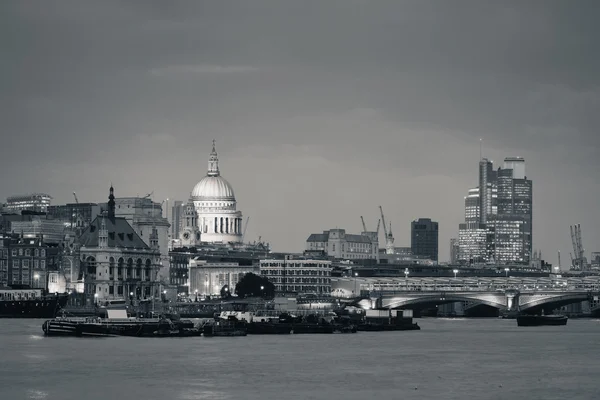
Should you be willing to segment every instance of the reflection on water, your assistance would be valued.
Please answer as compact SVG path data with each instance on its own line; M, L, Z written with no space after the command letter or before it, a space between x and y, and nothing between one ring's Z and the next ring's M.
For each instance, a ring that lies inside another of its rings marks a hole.
M590 399L600 398L600 365L598 361L600 320L570 320L567 326L518 328L514 320L490 319L424 319L418 320L423 330L407 332L384 332L330 335L249 336L242 338L171 338L167 339L103 338L47 338L40 335L42 320L1 320L0 328L0 399L94 400L145 399L369 399L373 398L408 399Z

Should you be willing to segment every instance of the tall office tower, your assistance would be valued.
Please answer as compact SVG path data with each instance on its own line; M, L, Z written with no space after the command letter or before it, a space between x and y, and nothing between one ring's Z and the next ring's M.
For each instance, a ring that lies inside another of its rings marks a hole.
M505 159L504 168L500 168L497 173L498 211L495 224L496 228L496 259L500 262L529 262L532 249L532 181L527 179L525 172L525 164L523 159L511 157Z
M184 206L182 201L174 201L171 211L171 239L178 239L180 234L181 228L181 220L184 210Z
M480 209L480 224L487 224L490 215L494 215L496 206L494 196L494 188L496 184L497 173L493 169L493 162L483 158L479 164L479 187Z
M519 157L507 157L504 161L503 169L513 169L513 179L526 179L525 166L525 162L523 158Z
M457 238L451 238L450 241L450 265L454 265L458 264L460 248L459 243L459 239Z
M475 226L480 224L480 199L479 188L474 188L469 190L468 194L465 198L465 223L469 226Z
M438 240L439 238L438 223L428 218L420 218L411 223L411 250L413 255L426 257L434 261L438 261Z

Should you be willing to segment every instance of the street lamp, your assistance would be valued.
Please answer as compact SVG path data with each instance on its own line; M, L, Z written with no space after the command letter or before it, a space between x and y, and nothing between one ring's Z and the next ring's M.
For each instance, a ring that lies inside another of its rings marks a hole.
M265 296L263 295L264 287L262 284L260 287L261 293L261 297Z
M353 294L356 295L357 293L357 279L356 279L358 276L359 275L358 272L356 272L352 275L354 275L354 289Z
M37 272L35 275L34 273L35 287L36 288L38 288L38 284L40 276Z
M504 269L505 272L505 276L508 277L508 274L510 270L511 269L507 267L507 268Z
M455 280L457 277L457 273L460 271L457 269L454 269L453 271Z
M405 276L405 282L406 288L408 291L408 278L409 272L408 268L405 268L404 272Z

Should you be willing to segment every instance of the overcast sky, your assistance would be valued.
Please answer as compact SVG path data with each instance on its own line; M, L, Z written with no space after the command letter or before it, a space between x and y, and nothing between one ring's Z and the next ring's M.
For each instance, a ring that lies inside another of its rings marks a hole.
M464 195L476 185L480 137L485 155L500 165L505 156L525 156L528 176L534 183L534 244L551 263L560 249L566 264L571 247L569 224L581 223L586 252L600 250L599 178L600 118L600 1L355 1L53 1L4 0L0 4L0 85L2 198L12 194L47 191L57 204L71 202L73 190L82 202L105 202L111 180L118 196L144 195L154 190L157 202L167 198L186 200L195 183L205 175L212 138L216 138L222 174L234 187L240 210L250 218L246 239L255 240L260 236L281 251L301 251L309 234L336 227L359 233L361 214L373 230L382 204L399 246L410 246L410 220L427 216L440 222L440 260L449 259L449 239L457 235L458 224L464 220Z

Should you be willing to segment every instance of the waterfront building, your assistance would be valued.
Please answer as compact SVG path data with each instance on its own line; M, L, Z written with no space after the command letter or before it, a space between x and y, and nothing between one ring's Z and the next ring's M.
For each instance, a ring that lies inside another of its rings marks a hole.
M258 266L252 265L240 265L240 263L232 261L228 262L219 262L209 261L198 256L191 259L188 266L189 286L189 295L193 294L205 296L220 296L221 290L226 287L230 292L234 292L237 284L245 274L250 273L259 274L260 270Z
M80 270L84 284L84 290L87 304L100 303L107 300L116 299L125 300L159 298L162 288L158 273L161 267L161 256L156 235L151 235L151 246L144 241L124 216L116 216L116 203L113 189L111 186L107 212L97 216L85 230L79 239L81 246L79 250Z
M220 173L218 155L216 151L214 139L212 151L209 157L207 175L196 184L192 192L192 197L198 216L198 223L202 236L203 242L222 243L241 243L243 230L242 223L242 212L237 210L237 203L233 188L226 179L222 177Z
M233 263L247 270L258 270L252 266L258 266L259 259L268 257L270 253L270 249L268 243L249 244L232 244L210 243L205 242L193 247L179 247L175 248L170 251L170 269L169 273L171 286L177 287L177 292L181 294L189 294L189 265L191 260L195 259L197 263L200 261L205 261L210 264L221 263ZM205 292L201 291L198 293L202 294Z
M329 260L321 260L298 258L291 258L287 256L282 259L268 259L260 260L260 275L266 278L274 284L276 292L281 294L290 293L302 294L311 293L322 295L326 295L331 293L331 282L332 262Z
M145 244L150 248L157 248L160 253L160 263L164 267L160 269L158 279L162 281L164 284L168 283L169 243L168 234L170 225L167 219L163 217L162 204L153 201L150 197L121 197L114 199L115 203L115 216L125 219Z
M57 285L59 282L59 275L62 250L57 244L46 243L41 237L33 238L26 238L18 236L0 238L0 287L10 287L21 288L19 287L42 289L51 289L58 292Z
M428 218L420 218L417 220L411 222L411 251L414 256L423 257L430 259L434 261L438 261L439 232L438 227L439 229L438 223Z
M6 204L4 206L5 211L12 213L19 213L22 211L46 212L51 203L52 198L50 195L42 193L34 193L32 194L11 196L7 198Z
M322 234L314 233L309 236L306 242L306 249L307 253L312 254L322 253L324 256L331 257L335 259L356 260L379 260L379 248L377 235L373 235L372 232L364 232L360 234L347 234L345 230L336 228L325 231Z

